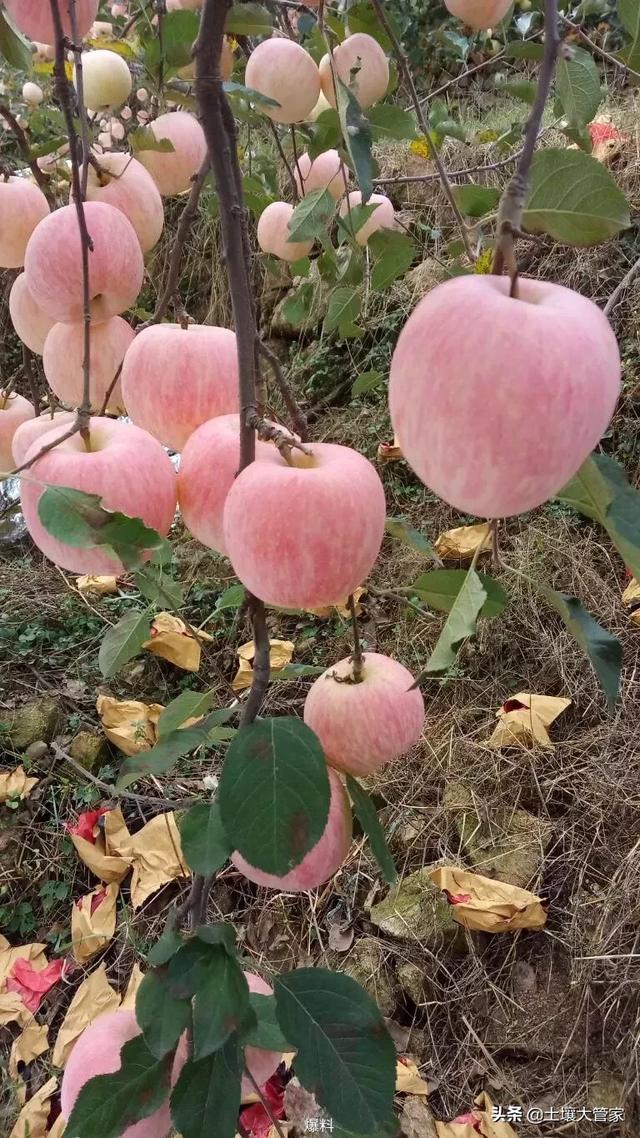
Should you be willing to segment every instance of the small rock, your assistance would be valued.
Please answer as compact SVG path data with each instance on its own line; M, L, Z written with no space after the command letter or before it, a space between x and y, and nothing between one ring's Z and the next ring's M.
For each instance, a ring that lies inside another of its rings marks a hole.
M603 1108L610 1110L617 1108L624 1108L627 1092L624 1078L617 1072L600 1069L589 1083L587 1099L587 1105L590 1109Z
M431 883L429 875L440 863L435 863L425 867L406 878L397 886L378 904L372 907L370 916L373 923L386 934L404 940L415 940L430 950L436 952L444 946L460 951L466 951L466 938L463 928L453 920L445 895Z
M397 969L398 980L403 991L417 1006L426 1002L432 989L424 970L414 963L407 961L400 964Z
M384 1016L392 1016L397 1004L399 993L397 983L386 962L386 954L382 945L374 937L363 937L355 943L348 956L341 956L335 966L357 981L375 1000Z
M523 888L529 888L539 875L553 832L552 824L525 810L493 810L473 795L470 789L462 783L450 783L445 792L443 803L452 816L455 827L466 854L475 871L483 875Z
M56 734L60 716L58 705L53 698L45 696L22 705L12 712L2 713L2 722L7 724L7 735L9 746L16 751L23 752L34 743L43 742L50 743Z
M110 757L109 746L104 736L87 730L77 732L68 749L70 756L86 770L90 772L94 772L107 763Z
M432 1113L422 1097L408 1095L404 1102L400 1120L403 1138L437 1138L437 1133Z
M34 761L39 761L49 752L48 744L42 740L31 743L25 750L25 757Z

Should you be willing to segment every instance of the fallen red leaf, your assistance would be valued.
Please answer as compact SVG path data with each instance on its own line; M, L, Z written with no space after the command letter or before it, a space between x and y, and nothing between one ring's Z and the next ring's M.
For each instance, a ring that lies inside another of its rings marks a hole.
M23 959L16 960L6 984L7 991L13 991L17 992L25 1005L33 1014L37 1011L44 995L60 981L64 968L64 958L58 958L39 971L35 970L31 962Z
M249 1138L268 1138L272 1128L272 1121L261 1102L242 1109L240 1116L240 1121ZM284 1117L284 1085L276 1073L260 1090L271 1111L272 1116L278 1120Z
M79 814L76 824L66 822L66 828L69 833L81 837L90 843L95 844L96 839L93 832L100 818L105 814L109 812L109 808L103 807L96 810L90 811Z

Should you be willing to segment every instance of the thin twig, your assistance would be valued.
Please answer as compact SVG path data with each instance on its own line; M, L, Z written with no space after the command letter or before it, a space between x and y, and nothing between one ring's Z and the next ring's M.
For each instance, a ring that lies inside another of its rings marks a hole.
M607 51L591 39L584 31L581 26L572 21L564 15L559 16L565 24L578 34L579 38L594 52L618 68L624 70L627 74L636 79L640 79L640 73L632 68L622 60Z
M82 145L81 191L83 201L86 200L90 154L90 134L88 118L84 98L84 77L82 53L82 46L79 41L79 33L76 9L76 0L71 0L69 8L73 42L73 50L75 73L75 81Z
M609 316L617 304L623 294L640 271L640 257L631 268L616 288L603 309L605 316Z
M309 440L309 429L306 416L296 400L291 386L285 375L278 357L268 345L261 340L258 340L258 350L268 361L272 369L276 384L281 394L294 430L303 443Z
M29 384L35 417L40 417L40 394L38 387L37 378L34 369L34 361L33 354L27 346L23 343L22 347L23 365L25 374Z
M8 107L0 102L0 117L4 118L15 137L22 156L30 168L34 178L51 203L53 199L49 177L42 171L33 157L26 134Z
M279 154L287 171L294 203L298 203L300 199L299 189L295 177L294 172L289 162L283 147L275 124L271 119L267 119L269 126L271 129Z
M152 318L136 331L141 331L148 326L159 323L165 315L176 293L184 247L196 215L199 201L204 184L211 167L208 154L193 181L188 201L182 213L172 248L167 279L162 294L157 302Z
M448 171L447 175L450 181L454 179L465 179L472 175L498 170L518 161L522 153L522 149L512 155L496 162L454 171ZM373 180L374 185L414 184L439 181L439 174L426 173L422 175L412 175L393 177L379 177Z
M57 744L53 743L51 747L56 759L64 761L86 780L113 799L119 798L131 800L140 804L163 810L168 806L174 809L184 810L202 802L202 798L196 797L181 799L171 799L164 796L157 797L140 794L126 790L121 790L108 784L85 768Z
M353 637L353 650L351 658L353 663L353 681L357 683L362 682L363 676L363 657L360 640L356 604L353 594L349 594L348 605L351 617Z

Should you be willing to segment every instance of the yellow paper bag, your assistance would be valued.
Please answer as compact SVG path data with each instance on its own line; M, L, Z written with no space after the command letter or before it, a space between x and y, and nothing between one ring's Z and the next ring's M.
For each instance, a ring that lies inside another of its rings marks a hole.
M209 642L213 639L209 634L199 631L197 638L181 619L169 613L159 613L154 619L151 626L151 637L143 646L153 654L167 660L183 670L194 672L199 671L201 660L201 642Z
M27 1064L47 1051L49 1047L48 1036L48 1026L39 1024L34 1020L24 1028L20 1035L14 1041L11 1048L9 1063L9 1073L12 1078L16 1079L20 1076L19 1063Z
M58 1086L58 1080L53 1076L32 1096L24 1106L8 1138L46 1138L48 1120L51 1108L51 1100Z
M451 866L435 868L429 875L435 886L445 892L450 905L452 918L458 923L470 929L487 932L510 932L518 929L543 927L547 919L547 906L540 898L524 889Z
M190 871L182 855L180 837L174 812L159 814L132 837L131 842L133 853L133 873L131 883L131 899L133 908L138 909L150 895L169 882L177 878L190 876Z
M239 660L239 666L238 671L231 684L233 692L238 692L250 687L253 682L253 671L252 662L255 657L255 645L253 640L236 649ZM269 641L270 653L270 667L271 675L275 675L290 663L294 652L294 646L293 642L274 639Z
M8 771L6 770L0 771L0 804L11 799L18 799L22 800L27 798L40 779L27 776L23 766L19 765L14 770Z
M453 559L463 561L471 561L479 548L481 552L487 552L491 550L491 532L489 522L455 528L441 534L437 539L434 547L437 554L443 561Z
M157 740L156 728L160 715L164 709L163 705L153 704L149 705L140 701L120 701L108 696L99 696L96 705L107 738L128 757L153 748Z
M71 928L72 952L74 959L80 964L84 963L107 945L114 936L116 924L116 902L119 888L116 882L97 888L74 903L72 907Z

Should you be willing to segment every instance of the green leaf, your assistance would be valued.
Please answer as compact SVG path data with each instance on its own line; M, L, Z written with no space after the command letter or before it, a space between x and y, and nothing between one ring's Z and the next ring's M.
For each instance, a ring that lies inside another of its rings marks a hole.
M373 214L379 206L368 204L366 205L348 205L345 215L337 218L338 228L341 242L349 237L355 243L355 236L358 231Z
M385 532L389 535L393 537L421 553L433 557L435 556L434 550L430 541L419 531L410 526L402 517L387 517L385 524Z
M460 569L442 569L423 573L410 588L410 592L436 610L450 612L467 576L467 571ZM486 594L486 599L478 615L490 619L501 614L508 602L508 596L502 586L491 577L483 573L476 573L478 578Z
M230 955L236 955L236 935L235 930L232 925L224 922L217 922L212 924L202 925L196 928L195 936L204 943L210 945L223 946Z
M227 14L225 22L225 34L235 36L255 36L270 35L273 27L273 20L269 12L258 3L242 3L233 5Z
M624 195L607 169L595 159L579 150L546 149L538 152L532 162L530 191L524 215L524 228L532 233L545 232L562 243L579 246L595 245L615 235L630 225L629 207Z
M575 597L557 592L550 587L539 582L534 582L535 586L560 616L568 630L590 661L606 696L609 707L613 709L618 697L623 656L621 643L606 630L600 626Z
M587 154L591 154L593 150L593 142L589 130L585 127L573 127L568 125L566 126L558 126L562 133L578 146Z
M374 258L374 264L371 276L371 285L374 290L379 291L384 289L395 280L404 274L411 265L416 254L416 250L413 242L409 236L396 230L388 229L383 229L373 233L368 242L368 247Z
M145 975L136 995L135 1006L136 1019L142 1031L146 1045L157 1059L161 1059L174 1049L180 1037L189 1026L191 1021L191 1006L188 1000L176 999L170 992L157 972L151 971Z
M296 1075L339 1124L365 1134L386 1123L392 1115L396 1062L395 1048L378 1007L369 995L348 975L310 967L276 977L275 988L278 1021L285 1036L297 1050Z
M4 13L0 8L0 55L14 68L21 71L30 71L32 64L33 56L29 42L13 26L6 17Z
M193 1056L195 1060L203 1059L220 1049L232 1033L241 1026L249 1011L249 987L243 972L236 959L221 946L210 946L207 967L202 981L195 993L193 1001Z
M484 216L495 209L500 199L500 190L494 187L469 184L453 186L453 193L457 204L463 214L470 217L479 218Z
M593 120L601 101L600 75L596 64L591 54L580 48L572 48L571 58L567 59L561 54L557 62L556 79L556 91L564 114L572 127L587 126Z
M346 781L348 791L352 801L356 815L362 829L369 839L372 851L377 861L385 881L390 885L394 885L397 879L397 873L374 803L369 795L351 775L347 775Z
M189 690L185 690L165 707L158 720L158 735L161 740L179 728L187 719L201 716L209 712L215 697L215 691L197 692Z
M169 139L157 139L149 126L140 126L130 133L127 137L127 143L134 155L141 151L152 151L166 153L171 153L176 150Z
M487 593L477 572L472 566L466 573L461 586L449 610L449 615L436 644L427 663L425 671L430 674L446 671L455 661L458 650L464 640L475 634L477 620L487 599Z
M230 609L235 610L239 609L244 601L245 597L244 585L234 585L227 589L217 598L215 606L215 612L221 612Z
M256 1023L242 1033L242 1040L243 1046L251 1046L264 1050L285 1053L293 1049L285 1038L280 1028L277 1018L276 1000L274 996L261 995L257 993L249 993L249 1005L256 1018Z
M134 571L135 583L141 595L153 603L157 603L170 610L178 609L184 603L184 592L180 584L159 566L155 566L149 560Z
M152 967L157 967L165 964L183 947L185 943L182 937L174 930L170 928L165 928L162 933L158 941L152 946L147 955L147 962Z
M238 82L234 81L227 81L223 83L223 88L227 94L233 95L237 95L258 106L263 106L280 107L278 101Z
M416 138L417 130L415 117L413 113L397 105L380 103L368 110L368 116L374 139L381 139L390 138L398 140L410 140Z
M383 374L376 370L371 370L366 372L360 373L353 385L351 394L354 398L359 395L375 389L380 386L385 382L385 378Z
M122 763L117 783L118 789L124 789L146 774L163 774L170 770L177 760L204 744L214 742L213 735L214 729L225 723L234 713L234 709L225 708L214 711L199 724L192 727L179 729L166 736L148 751L142 752L127 759Z
M507 59L524 59L541 61L544 55L544 45L527 41L518 40L505 45L504 54Z
M337 330L340 336L344 335L343 330L351 325L360 314L362 303L362 297L350 287L340 287L331 293L329 304L323 327L325 334Z
M524 102L529 105L533 105L535 101L537 89L537 84L532 81L524 79L514 79L516 80L496 81L496 88L499 92L508 94Z
M276 682L288 680L293 680L322 674L325 669L319 666L307 665L292 663L285 665L282 669L271 671L271 682Z
M241 1082L243 1058L237 1035L233 1034L222 1049L199 1061L189 1060L183 1068L171 1096L171 1115L174 1126L183 1138L233 1138L237 1132L237 1123L241 1099Z
M329 814L330 786L323 751L315 734L298 718L262 719L240 730L229 747L223 767L219 790L219 802L224 827L233 845L247 861L265 872L282 876L298 865L323 834Z
M147 551L166 549L167 542L158 532L145 524L141 518L128 516L117 511L113 512L105 511L105 520L97 532L97 542L101 545L109 546L127 567L133 568L139 563L141 554Z
M117 1072L92 1078L82 1087L65 1128L68 1135L80 1135L84 1138L120 1138L127 1127L153 1114L167 1097L171 1067L171 1056L158 1060L148 1048L141 1035L124 1044L121 1054L121 1066Z
M122 666L137 655L142 649L145 642L149 640L151 634L149 617L145 612L131 611L121 618L117 624L109 629L104 638L100 647L98 661L101 673L106 678L110 678L116 674Z
M170 958L164 977L167 988L176 999L191 999L201 986L205 983L211 952L215 950L224 948L218 940L214 948L200 936L186 942L181 949Z
M295 208L288 225L288 240L295 242L310 240L325 234L329 223L335 212L336 203L328 189L324 188L307 193Z
M364 114L353 92L336 76L339 118L344 143L351 161L362 196L362 203L366 204L373 191L372 130L368 119Z
M600 523L606 530L625 563L636 578L640 581L640 493L628 483L624 470L616 461L603 453L589 457L571 481L555 496L560 500L566 502L579 512Z
M199 14L194 11L182 10L167 12L162 21L162 52L167 69L175 71L190 64L193 58L192 51L199 29Z
M96 543L97 530L105 524L109 514L101 507L101 500L99 496L62 486L48 486L39 499L38 514L40 521L49 534L58 540L75 548L92 548Z
M621 57L628 66L636 71L640 69L640 9L634 0L618 0L618 16L623 27L631 38L631 44L621 52Z
M180 824L181 843L184 856L190 868L195 872L205 876L215 874L227 861L233 849L226 835L221 819L219 806L216 802L199 804L191 808L186 814Z
M356 3L349 5L347 13L347 22L348 34L352 35L359 32L365 33L373 37L383 47L385 51L390 52L393 46L392 42L386 30L380 21L376 11L372 6L369 0L356 0ZM386 12L387 16L400 38L400 33L395 16L390 12Z

